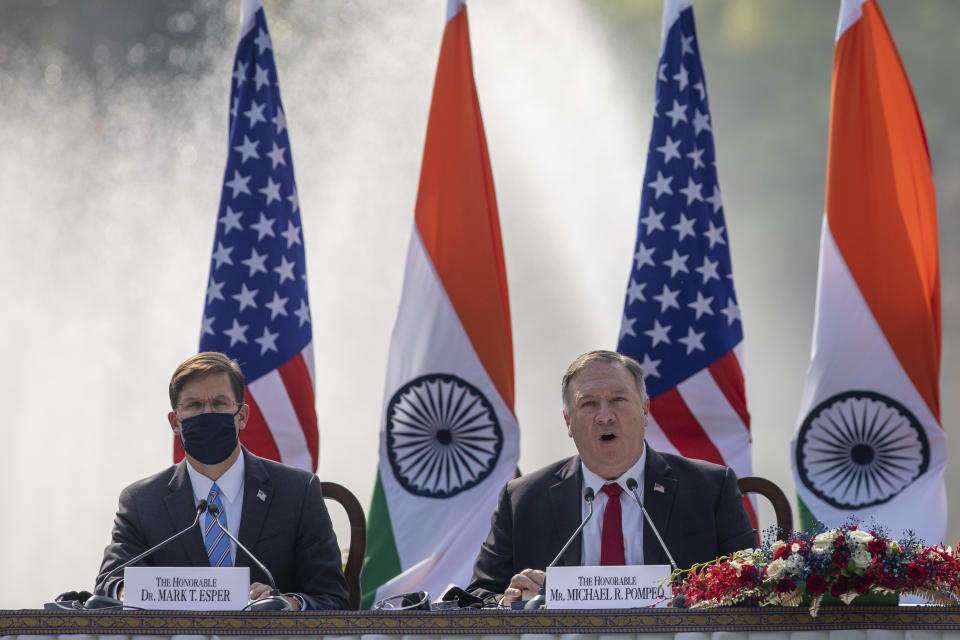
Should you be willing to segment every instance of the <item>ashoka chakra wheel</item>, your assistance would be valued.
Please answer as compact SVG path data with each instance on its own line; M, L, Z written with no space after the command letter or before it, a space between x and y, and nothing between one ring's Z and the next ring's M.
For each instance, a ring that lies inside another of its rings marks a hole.
M815 407L806 417L799 430L795 454L796 464L801 481L814 494L835 508L855 510L889 501L928 469L930 458L929 444L922 425L906 407L890 397L870 391L849 391L832 396Z
M503 446L503 434L492 405L477 388L459 377L448 374L428 374L409 381L395 393L388 404L386 416L386 442L388 457L396 479L408 492L421 496L441 498L451 497L482 482L495 468Z

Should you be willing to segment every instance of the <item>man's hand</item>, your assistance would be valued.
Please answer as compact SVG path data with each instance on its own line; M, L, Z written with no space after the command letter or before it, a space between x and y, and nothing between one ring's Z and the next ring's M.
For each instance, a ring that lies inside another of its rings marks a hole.
M255 601L270 596L272 590L270 586L259 582L251 583L249 594L250 601ZM301 607L300 603L297 599L287 595L282 594L280 595L290 606L291 610L295 611L299 611Z
M536 592L543 586L545 578L545 572L540 570L529 569L525 569L512 577L509 586L504 592L504 597L501 602L502 605L509 607L512 602L521 600L524 591L531 591Z

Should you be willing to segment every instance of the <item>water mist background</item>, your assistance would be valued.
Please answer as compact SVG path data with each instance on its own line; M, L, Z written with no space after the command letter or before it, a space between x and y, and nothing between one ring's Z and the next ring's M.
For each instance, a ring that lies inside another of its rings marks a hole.
M0 0L0 397L4 411L0 608L37 607L64 589L91 588L122 487L169 464L171 447L165 391L170 373L196 346L226 148L228 87L239 18L239 2L164 0L141 2ZM615 346L632 251L650 125L661 3L474 0L469 5L475 69L499 203L512 306L522 469L530 470L574 451L560 419L558 380L569 361L584 350ZM372 494L387 351L397 308L446 2L368 0L363 2L267 2L300 194L313 314L321 440L320 477L348 485L366 507ZM755 473L774 479L792 496L789 449L809 354L823 194L832 56L838 3L735 0L695 5L711 103L721 183L745 332L747 392L753 420ZM954 460L960 455L957 420L960 265L955 251L960 199L960 102L954 78L960 4L928 1L883 4L924 115L938 189L944 302L943 419ZM948 544L960 538L960 497L952 491ZM348 543L345 519L334 515L342 544ZM956 464L948 468L947 486L958 486Z

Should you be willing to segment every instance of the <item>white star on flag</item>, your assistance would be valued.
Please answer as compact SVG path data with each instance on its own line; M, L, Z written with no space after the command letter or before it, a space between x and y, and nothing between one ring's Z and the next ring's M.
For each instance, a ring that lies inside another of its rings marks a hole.
M246 0L242 3L241 32L232 71L229 138L202 321L199 350L223 352L240 363L246 380L245 398L252 411L240 439L255 454L315 472L319 453L313 379L312 337L299 204L285 196L296 193L290 142L280 96L277 73L266 18L259 0ZM175 440L175 461L184 454ZM289 230L282 238L279 229ZM294 303L301 307L291 313Z
M670 186L673 177L667 177L658 171L656 179L647 184L655 190L655 199L660 197L662 194L672 195L673 192Z
M646 438L653 448L731 466L741 476L752 475L749 422L739 349L744 337L734 290L725 218L717 179L716 156L708 97L695 30L691 0L665 0L663 38L657 69L654 115L641 194L636 244L626 292L617 351L633 357L643 366L651 406ZM646 328L625 333L623 326ZM747 503L748 512L755 518L752 504Z

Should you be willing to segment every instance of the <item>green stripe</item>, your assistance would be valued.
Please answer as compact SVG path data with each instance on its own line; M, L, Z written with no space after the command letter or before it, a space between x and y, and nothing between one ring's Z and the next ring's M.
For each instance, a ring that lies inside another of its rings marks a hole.
M800 527L799 525L799 530L806 530L811 528L818 523L819 520L814 515L807 507L800 497L801 496L797 495L798 516Z
M402 568L394 540L394 532L390 519L388 506L378 470L367 526L368 535L365 561L361 575L361 584L362 596L361 609L368 609L374 604L377 588L402 572Z

